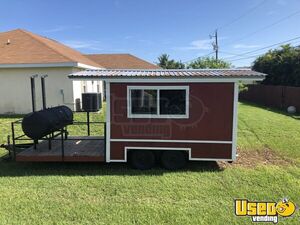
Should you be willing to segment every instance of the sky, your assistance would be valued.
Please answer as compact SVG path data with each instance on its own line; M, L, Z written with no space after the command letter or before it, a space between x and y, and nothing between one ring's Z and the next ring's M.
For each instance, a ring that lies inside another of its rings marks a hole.
M61 42L84 53L130 53L151 62L157 62L157 57L166 52L171 58L185 62L212 53L212 40L209 36L218 28L219 58L227 60L237 67L242 66L250 66L256 56L265 52L270 48L260 49L270 45L289 40L300 36L300 0L182 0L84 0L26 0L0 0L0 32L21 28ZM300 44L300 38L290 42L294 45ZM251 51L252 53L244 54Z

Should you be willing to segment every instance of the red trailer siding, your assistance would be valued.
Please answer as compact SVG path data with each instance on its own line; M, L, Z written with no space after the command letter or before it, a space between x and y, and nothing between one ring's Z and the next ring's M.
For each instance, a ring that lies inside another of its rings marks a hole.
M111 122L110 133L110 160L124 160L125 151L125 147L144 147L187 148L191 148L191 158L232 159L233 112L234 98L234 83L110 83L110 118ZM189 86L189 118L172 119L152 118L127 118L127 86Z

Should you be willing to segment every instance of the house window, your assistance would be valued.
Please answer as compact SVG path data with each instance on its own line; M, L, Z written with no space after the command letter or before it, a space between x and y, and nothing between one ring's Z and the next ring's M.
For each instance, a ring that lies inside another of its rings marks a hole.
M189 101L189 86L138 86L128 86L127 90L128 102L127 100L128 116L130 118L189 118L188 100Z

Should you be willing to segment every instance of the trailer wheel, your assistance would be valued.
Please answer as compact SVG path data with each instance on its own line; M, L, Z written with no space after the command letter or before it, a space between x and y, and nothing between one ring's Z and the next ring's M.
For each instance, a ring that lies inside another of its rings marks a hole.
M144 150L134 150L136 151L131 151L129 157L130 155L130 163L133 168L143 170L147 170L152 168L155 164L155 156L153 152L152 151Z
M175 170L179 169L184 168L187 162L187 156L185 152L181 151L164 151L161 156L161 163L163 167L169 170Z

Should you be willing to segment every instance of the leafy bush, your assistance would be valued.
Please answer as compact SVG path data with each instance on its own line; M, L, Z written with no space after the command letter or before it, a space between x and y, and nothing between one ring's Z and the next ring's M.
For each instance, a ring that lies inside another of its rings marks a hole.
M230 63L225 61L221 59L216 60L215 58L211 57L201 57L187 65L187 68L198 69L213 69L230 68L231 66L231 64Z
M255 60L252 67L254 70L268 74L266 78L262 83L264 84L271 85L297 86L300 86L300 46L295 47L288 45L284 45L279 49L271 50L266 53Z

